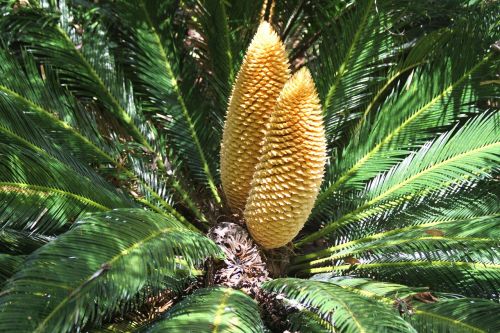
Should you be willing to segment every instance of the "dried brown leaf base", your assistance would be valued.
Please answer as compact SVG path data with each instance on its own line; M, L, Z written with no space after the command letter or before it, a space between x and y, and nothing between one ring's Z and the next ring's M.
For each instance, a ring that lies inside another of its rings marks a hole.
M227 257L222 262L213 262L213 284L225 286L236 289L240 289L251 296L255 297L259 290L262 283L269 279L269 273L258 246L254 242L249 234L243 226L230 222L222 222L209 231L209 236L215 243L219 245Z

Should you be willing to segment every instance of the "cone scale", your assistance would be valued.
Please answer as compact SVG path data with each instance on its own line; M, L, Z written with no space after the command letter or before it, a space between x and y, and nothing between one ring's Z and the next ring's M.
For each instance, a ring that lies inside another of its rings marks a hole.
M277 248L285 245L293 239L303 227L312 209L322 181L326 159L326 142L320 103L315 86L309 71L304 68L295 74L286 84L278 99L276 107L268 123L265 138L261 149L259 153L260 157L251 184L251 189L244 213L247 226L254 240L265 248Z
M259 154L263 142L266 124L275 106L277 99L289 76L289 68L285 48L279 37L268 22L263 21L260 25L247 51L237 77L229 103L224 129L221 150L221 179L224 192L229 206L233 212L240 212L244 209L250 190L250 184L258 162Z

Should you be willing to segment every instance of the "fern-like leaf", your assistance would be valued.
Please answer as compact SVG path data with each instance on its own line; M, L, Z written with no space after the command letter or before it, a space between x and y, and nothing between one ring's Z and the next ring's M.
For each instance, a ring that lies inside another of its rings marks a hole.
M83 327L88 324L97 324L134 298L138 292L147 286L159 286L167 278L184 277L208 256L221 256L221 251L214 243L200 234L190 231L173 218L169 218L139 209L127 209L97 214L91 214L79 220L71 230L44 246L27 258L25 262L7 284L0 299L0 331L13 332L64 332ZM30 316L28 320L24 317L26 304L30 304Z
M337 329L342 332L380 332L389 330L392 332L417 332L406 322L391 308L365 298L355 293L347 291L341 287L325 282L287 278L285 279L278 279L268 282L263 285L264 289L270 292L274 292L282 295L287 303L300 309L304 308L316 314L323 320L328 322Z
M235 332L248 333L264 333L264 327L259 315L259 311L257 305L251 298L240 291L221 287L212 287L214 288L201 289L197 291L183 300L166 313L164 317L145 332L149 333L164 332L180 333L187 331L204 333L212 332L231 333Z

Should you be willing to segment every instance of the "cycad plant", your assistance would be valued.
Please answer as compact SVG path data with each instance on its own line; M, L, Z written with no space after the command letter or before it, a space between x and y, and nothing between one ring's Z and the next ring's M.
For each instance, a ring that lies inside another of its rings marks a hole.
M497 1L313 0L239 1L205 0L120 0L110 1L0 0L0 332L500 332L499 172L500 140L499 120L500 7Z

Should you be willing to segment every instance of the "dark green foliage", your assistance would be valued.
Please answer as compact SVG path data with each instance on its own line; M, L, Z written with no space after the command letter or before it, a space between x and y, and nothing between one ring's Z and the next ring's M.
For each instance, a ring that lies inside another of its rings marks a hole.
M205 259L221 256L221 250L200 232L231 216L220 191L218 155L228 97L246 49L258 25L263 1L188 0L184 1L0 0L0 332L130 331L266 332L277 323L262 322L270 305L261 306L242 292L210 285L212 270L206 270ZM305 332L500 332L498 293L500 289L499 226L499 106L500 30L498 1L318 0L277 0L270 20L286 46L293 72L305 65L312 71L320 95L328 137L329 159L322 188L308 222L293 244L294 252L283 278L266 282L263 287L287 311L279 313L282 326ZM155 322L128 316L139 311L166 290L178 295L172 307ZM187 285L201 287L187 296L179 295Z
M336 322L334 327L344 332L381 332L388 331L393 332L400 330L406 332L495 332L498 328L499 322L494 318L500 307L497 303L483 299L465 298L444 294L437 298L430 298L425 289L411 288L405 286L366 279L346 277L333 277L329 274L315 275L311 280L285 279L278 279L264 285L264 289L283 296L283 301L296 311L287 318L293 327L302 327L314 332L328 332L332 330L332 322ZM403 322L399 314L411 324L413 328ZM330 297L338 293L343 293L342 297ZM380 307L378 309L371 312L369 307ZM346 324L343 320L344 316L350 319ZM336 308L334 312L327 312L332 308ZM339 298L343 302L336 302ZM385 328L379 326L390 325Z
M25 257L21 256L17 256L6 254L0 254L0 287L3 286L4 282L14 274L18 269Z
M278 279L268 282L263 285L264 290L271 292L279 293L284 295L284 301L293 307L297 307L299 311L303 308L308 309L317 315L319 319L344 332L381 332L385 331L398 332L415 332L407 322L390 306L384 306L334 284L325 282L295 279L287 278L289 279Z
M145 330L145 332L155 333L158 332L184 332L188 331L204 333L213 332L229 333L238 332L260 333L264 332L264 326L258 314L258 308L256 302L242 292L228 288L214 287L215 288L200 289L180 302L165 314L157 323L153 324L151 328Z
M147 288L160 288L167 278L184 279L194 273L190 272L207 256L222 256L220 249L203 235L190 231L174 218L167 218L139 209L121 210L91 214L77 221L71 230L36 251L28 257L5 287L5 292L0 298L0 331L33 332L42 332L51 331L64 332L89 324L99 324L103 319L124 307L126 303L133 301L137 294ZM23 312L28 302L31 315L27 321L23 316ZM168 285L173 286L171 279Z
M461 299L448 300L432 304L423 304L416 307L415 314L412 318L411 323L420 332L495 332L500 330L500 321L496 320L500 309L500 305L491 301L480 299L469 299L465 298Z

